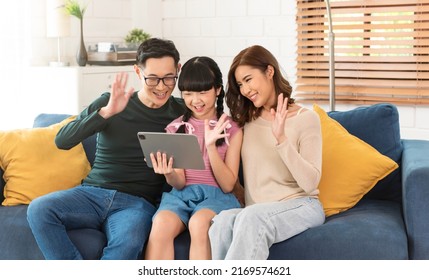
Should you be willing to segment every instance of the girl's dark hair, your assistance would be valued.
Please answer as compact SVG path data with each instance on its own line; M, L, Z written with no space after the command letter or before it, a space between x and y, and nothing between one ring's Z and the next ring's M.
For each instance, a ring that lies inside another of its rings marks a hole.
M228 74L228 81L226 93L226 103L230 110L232 119L243 127L245 123L253 120L260 116L263 107L257 109L250 100L241 95L240 89L236 80L235 75L238 66L244 65L261 70L264 74L270 64L274 69L273 79L276 96L277 96L281 93L288 98L288 105L292 104L296 101L292 98L291 99L292 88L287 80L282 76L278 62L272 53L263 47L258 45L254 45L243 50L234 58Z
M175 65L178 66L179 61L180 57L179 53L172 41L163 39L155 38L151 38L141 43L137 51L136 58L136 64L144 68L146 63L147 59L152 58L172 57L175 61Z
M224 112L224 101L225 92L223 88L223 82L221 70L214 60L205 56L198 56L190 59L184 64L181 70L178 81L178 87L180 91L189 91L200 92L209 90L213 88L216 90L221 89L220 93L217 97L216 109L216 113L218 120ZM183 117L183 121L188 121L192 115L192 111L187 107ZM225 138L217 139L216 146L220 146L225 142ZM177 132L184 132L184 128L182 125Z

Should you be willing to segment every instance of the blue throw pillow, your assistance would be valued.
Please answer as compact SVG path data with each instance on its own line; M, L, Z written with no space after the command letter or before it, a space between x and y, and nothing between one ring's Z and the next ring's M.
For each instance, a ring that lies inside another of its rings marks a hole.
M347 111L333 111L328 113L329 116L337 121L350 133L364 141L375 148L381 153L389 157L400 165L403 149L400 135L399 116L396 106L392 104L382 103L364 107L360 107ZM364 196L370 198L394 200L400 202L401 200L401 173L399 168L382 180L378 182L374 188Z

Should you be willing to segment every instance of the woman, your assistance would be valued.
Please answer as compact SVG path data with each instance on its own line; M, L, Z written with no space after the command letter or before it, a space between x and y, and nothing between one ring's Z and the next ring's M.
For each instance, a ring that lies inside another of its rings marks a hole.
M209 233L211 242L213 259L268 259L270 245L283 241L308 229L322 224L325 218L322 206L318 199L318 184L321 177L322 145L320 122L317 114L296 104L291 96L292 88L281 74L278 62L270 52L261 46L252 46L241 51L234 59L228 74L228 86L226 94L226 102L230 109L232 119L244 128L243 141L241 153L242 158L245 190L245 208L227 210L214 217Z

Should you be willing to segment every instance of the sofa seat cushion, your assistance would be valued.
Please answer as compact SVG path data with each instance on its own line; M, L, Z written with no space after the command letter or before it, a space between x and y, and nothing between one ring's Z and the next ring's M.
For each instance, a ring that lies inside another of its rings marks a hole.
M0 236L0 242L1 246L0 255L0 259L5 260L21 260L44 259L42 254L37 245L27 221L26 216L28 205L19 205L17 206L0 206L0 219L1 223Z
M188 230L183 231L179 236L177 236L174 242L175 254L175 259L178 260L189 260L190 239L190 234Z
M73 243L78 249L82 256L86 260L98 260L102 257L103 250L107 243L107 239L104 233L98 230L94 229L86 228L82 228L84 229L79 229L71 230L67 232L70 238Z
M408 249L404 223L402 217L400 204L391 201L368 199L363 199L355 206L349 210L329 217L323 225L308 230L288 240L271 245L269 260L304 260L308 259L315 260L358 260L377 259L381 260L396 259L408 259ZM185 260L189 258L190 234L186 230L175 239L175 260Z
M329 217L323 225L310 229L290 239L273 245L270 250L269 259L294 259L303 260L307 259L320 260L326 259L335 260L355 260L378 259L382 260L395 259L408 259L408 253L407 238L404 223L402 217L400 204L392 201L388 201L368 199L363 199L356 206L349 210L333 216Z
M27 221L27 211L28 205L19 205L17 206L0 206L0 222L1 220L0 241L1 246L0 255L0 260L29 260L44 259L44 258L35 240ZM100 231L92 229L80 229L68 232L71 239L81 253L84 259L98 259L106 243L105 235Z

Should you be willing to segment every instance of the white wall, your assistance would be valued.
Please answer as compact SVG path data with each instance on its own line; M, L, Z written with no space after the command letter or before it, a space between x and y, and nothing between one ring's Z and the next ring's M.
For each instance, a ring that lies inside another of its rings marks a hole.
M296 1L289 0L164 0L163 5L163 35L175 41L181 52L184 61L194 55L207 55L213 57L219 64L225 76L233 57L242 49L253 44L260 44L266 47L275 54L283 67L290 82L294 87L296 76L295 66L296 34L295 16L296 12ZM401 134L403 138L416 139L429 139L429 106L398 106L400 118ZM354 106L337 104L336 110L346 110L354 108ZM323 109L328 110L327 106L322 105Z
M84 34L86 43L105 41L121 42L129 30L135 27L141 28L153 35L172 39L176 44L182 56L182 63L191 57L197 55L205 55L213 57L219 64L224 74L226 83L226 75L232 59L241 49L254 44L260 44L266 47L276 55L292 85L295 86L295 74L296 27L295 23L296 1L290 0L90 0L80 0L90 2L84 20ZM31 29L28 52L24 56L29 56L31 65L47 65L49 61L56 60L56 39L46 38L45 0L17 0L26 3L26 12L31 11L29 25ZM429 139L429 106L399 106L402 138ZM70 37L62 40L64 60L76 65L74 56L77 49L79 30L78 20L72 17L71 24L72 33ZM337 105L336 110L345 110L354 108L350 106ZM21 86L16 95L26 95L22 92L29 88ZM11 87L11 91L17 91L16 86Z
M181 52L184 61L195 55L206 55L215 58L226 76L230 64L233 58L241 49L254 44L259 44L268 48L277 56L292 83L295 75L295 25L294 18L295 8L294 1L287 0L283 1L279 0L264 1L260 0L237 0L233 1L225 0L164 0L163 5L163 35L176 43Z

